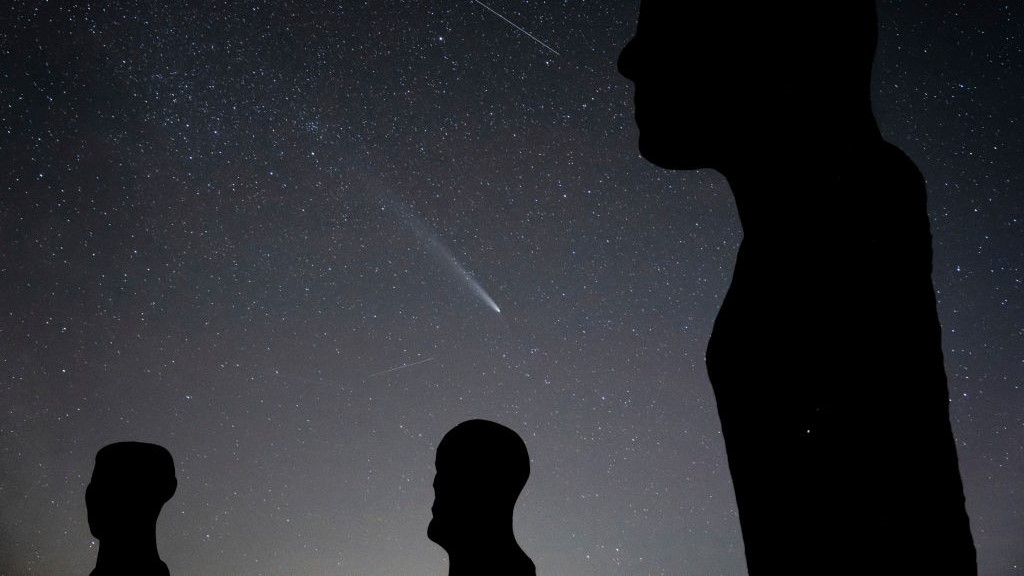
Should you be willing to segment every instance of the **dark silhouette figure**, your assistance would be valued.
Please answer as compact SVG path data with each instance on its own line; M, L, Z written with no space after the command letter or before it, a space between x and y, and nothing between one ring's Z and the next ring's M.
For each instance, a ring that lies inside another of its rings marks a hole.
M483 420L470 420L457 425L445 435L438 447L435 462L436 472L433 484L435 499L431 508L432 518L428 527L428 537L443 548L449 555L449 576L532 576L536 573L534 564L518 544L513 533L513 509L530 473L529 456L523 440L512 430L494 422Z
M86 501L90 531L101 542L96 565L90 576L167 576L170 572L159 556L156 543L156 523L161 507L174 495L177 484L172 456L166 449L158 445L135 442L120 442L105 446L97 453L95 466L90 483L86 491Z
M931 243L923 178L909 158L881 137L871 110L869 88L877 31L872 0L771 2L747 0L642 0L637 34L620 55L619 70L634 82L640 154L655 164L670 169L714 168L726 176L735 197L744 234L730 286L715 323L705 359L721 419L750 575L917 574L976 575L975 556L948 413L948 397L931 271Z

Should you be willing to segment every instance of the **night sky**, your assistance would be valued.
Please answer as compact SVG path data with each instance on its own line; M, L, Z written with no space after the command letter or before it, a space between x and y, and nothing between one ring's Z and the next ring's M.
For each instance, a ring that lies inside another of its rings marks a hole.
M175 456L179 488L158 521L158 547L172 574L445 575L447 555L427 538L435 446L447 430L467 418L489 418L519 431L531 452L533 473L516 509L517 538L543 575L744 574L743 549L713 395L704 369L704 348L731 272L740 232L728 185L717 172L669 172L645 163L637 154L631 85L614 69L617 53L634 32L638 1L507 0L485 2L535 39L472 0L311 3L13 2L1 10L0 44L0 574L88 574L99 547L87 527L84 494L98 448L120 439L156 442ZM927 179L951 413L982 575L1024 573L1024 14L1021 2L883 2L874 96L882 133L914 158ZM865 381L861 393L885 402L887 392Z

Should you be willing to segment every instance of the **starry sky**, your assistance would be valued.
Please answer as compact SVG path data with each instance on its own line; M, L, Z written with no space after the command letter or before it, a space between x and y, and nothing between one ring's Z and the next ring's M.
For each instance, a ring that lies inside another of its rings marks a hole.
M544 575L744 574L742 546L715 404L702 361L712 322L730 277L740 231L728 185L715 171L671 172L648 165L637 154L631 85L614 70L618 52L635 30L637 0L456 0L301 2L116 2L11 2L3 9L0 52L0 574L87 574L99 547L86 525L84 494L97 449L112 441L137 440L162 444L175 456L179 488L159 518L158 545L173 574L444 575L447 555L427 539L434 450L446 430L469 417L496 420L520 432L530 451L534 471L515 511L518 540ZM880 45L874 73L874 107L884 135L914 158L927 179L952 420L982 575L1024 573L1024 78L1024 9L1019 2L880 2ZM866 381L861 392L885 402L885 392Z

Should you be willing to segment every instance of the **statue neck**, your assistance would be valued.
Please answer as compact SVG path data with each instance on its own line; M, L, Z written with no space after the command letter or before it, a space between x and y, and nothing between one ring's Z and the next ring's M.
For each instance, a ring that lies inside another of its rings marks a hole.
M533 563L515 540L513 533L509 530L507 534L500 538L488 539L488 544L475 543L461 550L449 551L450 568L447 576L475 576L483 574L498 574L510 576L535 576L535 569Z
M157 549L155 533L149 533L114 539L109 538L101 542L97 557L96 567L91 576L101 576L127 574L135 574L141 576L165 576L169 573L167 568L160 558Z

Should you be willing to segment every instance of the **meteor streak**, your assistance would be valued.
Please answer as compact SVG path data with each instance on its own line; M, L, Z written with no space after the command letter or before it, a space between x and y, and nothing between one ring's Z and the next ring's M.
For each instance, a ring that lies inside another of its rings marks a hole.
M366 378L370 378L381 375L400 370L416 366L434 360L433 356L425 359L410 363L408 363L397 366L383 370L367 375Z
M560 56L561 54L525 30L479 0L473 0L475 2L494 14L533 40L556 55Z

